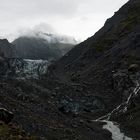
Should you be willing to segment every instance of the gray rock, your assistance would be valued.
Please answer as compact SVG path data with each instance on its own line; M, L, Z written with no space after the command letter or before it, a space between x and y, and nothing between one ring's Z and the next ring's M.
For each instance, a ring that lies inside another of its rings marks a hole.
M0 120L6 123L6 124L10 123L14 116L14 114L6 109L4 108L0 108Z
M129 72L138 72L140 69L139 65L137 64L131 64L128 69Z

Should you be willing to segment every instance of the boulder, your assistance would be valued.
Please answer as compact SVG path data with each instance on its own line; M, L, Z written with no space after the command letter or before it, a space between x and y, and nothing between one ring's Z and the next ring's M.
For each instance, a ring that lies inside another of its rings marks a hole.
M64 99L62 100L61 100L58 108L59 110L60 111L65 114L70 114L68 113L76 115L79 114L80 108L80 107L79 103L73 101L69 101L65 99Z
M0 120L6 123L7 124L11 122L14 116L14 114L6 109L4 108L0 108Z
M128 69L129 72L138 72L140 69L139 65L137 64L131 64Z

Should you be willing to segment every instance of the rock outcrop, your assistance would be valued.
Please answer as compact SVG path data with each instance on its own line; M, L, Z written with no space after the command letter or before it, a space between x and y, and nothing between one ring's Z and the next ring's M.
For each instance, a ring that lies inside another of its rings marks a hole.
M13 58L17 57L16 50L15 46L9 43L7 39L1 39L0 42L0 56L3 57L9 58Z
M2 121L7 124L11 122L14 116L14 114L6 109L4 108L0 108L0 121Z

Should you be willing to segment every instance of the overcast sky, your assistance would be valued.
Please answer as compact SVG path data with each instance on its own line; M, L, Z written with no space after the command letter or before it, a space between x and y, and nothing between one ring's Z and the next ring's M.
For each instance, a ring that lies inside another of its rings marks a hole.
M95 33L98 29L102 27L106 19L112 16L122 5L128 1L129 0L0 0L0 36L9 37L19 31L27 29L35 28L35 27L43 29L43 28L59 33L68 35L73 36L77 39L85 40L87 38Z

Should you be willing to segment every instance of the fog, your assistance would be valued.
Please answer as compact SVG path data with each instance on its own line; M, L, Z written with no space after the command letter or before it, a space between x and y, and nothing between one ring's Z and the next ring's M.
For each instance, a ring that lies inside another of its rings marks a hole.
M52 28L54 33L55 32L62 34L66 34L72 36L76 37L75 38L83 40L94 34L98 29L102 27L106 19L112 16L122 5L128 1L129 0L115 0L117 1L109 0L50 0L10 0L0 0L1 5L0 6L0 20L1 18L0 27L0 36L2 37L6 37L11 40L19 34L31 29L35 28L33 27L39 28L39 30L44 30L45 26L48 25L44 32L52 32Z

